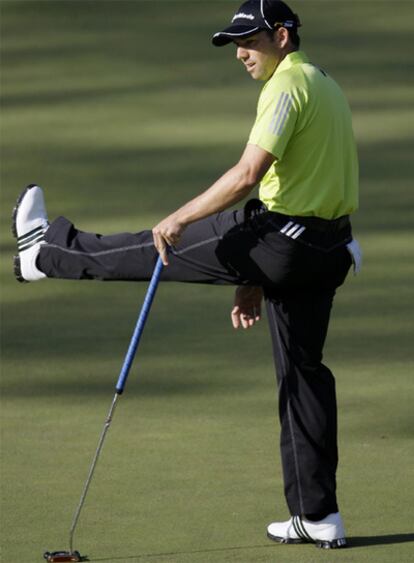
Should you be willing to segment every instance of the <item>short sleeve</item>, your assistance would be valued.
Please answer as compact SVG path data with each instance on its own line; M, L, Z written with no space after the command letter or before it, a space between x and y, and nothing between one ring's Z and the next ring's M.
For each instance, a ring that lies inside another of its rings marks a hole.
M278 159L282 159L286 147L295 129L297 118L297 109L295 109L295 102L291 92L287 89L270 92L263 91L258 104L257 116L249 137L248 143L256 145L271 153Z

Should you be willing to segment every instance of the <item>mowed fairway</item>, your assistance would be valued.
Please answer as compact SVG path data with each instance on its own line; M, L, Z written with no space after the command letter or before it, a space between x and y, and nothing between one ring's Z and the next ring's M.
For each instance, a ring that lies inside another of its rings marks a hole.
M279 460L276 388L266 321L248 333L234 333L229 320L233 289L172 284L160 286L125 393L119 404L79 524L74 546L93 561L167 563L347 562L404 563L414 562L413 327L413 283L414 269L413 124L412 1L298 1L291 3L301 16L303 49L341 83L351 103L361 159L361 210L354 218L354 230L366 253L363 275L349 278L337 297L324 359L337 376L340 431L339 499L351 548L329 553L310 546L278 546L264 537L269 521L287 518ZM149 228L174 208L204 188L236 161L245 143L254 115L260 85L251 81L235 58L234 47L215 49L209 37L229 20L238 2L138 1L1 1L2 148L1 207L2 369L1 561L12 563L41 562L44 550L68 549L68 531L112 396L118 374L147 284L53 281L24 285L15 283L11 263L15 245L9 230L11 209L21 188L35 181L45 188L50 218L65 213L82 229L108 233Z

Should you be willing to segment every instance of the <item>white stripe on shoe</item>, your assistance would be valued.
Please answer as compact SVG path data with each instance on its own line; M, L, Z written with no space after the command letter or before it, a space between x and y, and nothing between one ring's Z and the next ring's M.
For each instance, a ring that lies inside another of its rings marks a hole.
M29 242L24 243L20 245L18 245L18 251L19 253L24 251L32 247L36 244L41 243L45 243L44 235L42 233L34 238L34 239Z
M17 236L17 241L20 242L22 242L28 238L29 238L40 232L45 230L45 228L42 224L34 229L18 237Z
M37 233L36 233L29 237L25 236L26 237L21 237L22 240L18 239L18 251L20 252L29 248L35 244L39 242L44 241L44 235L47 230L47 228L40 228Z
M313 542L315 541L308 533L302 521L300 516L294 516L292 519L293 524L296 532L300 537L308 541Z

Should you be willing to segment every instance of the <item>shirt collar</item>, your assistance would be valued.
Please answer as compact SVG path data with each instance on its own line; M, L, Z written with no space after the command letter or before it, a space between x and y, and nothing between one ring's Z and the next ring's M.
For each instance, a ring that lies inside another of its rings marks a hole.
M309 62L307 55L302 51L294 51L285 56L285 57L281 62L276 69L273 76L288 69L297 64L301 64Z

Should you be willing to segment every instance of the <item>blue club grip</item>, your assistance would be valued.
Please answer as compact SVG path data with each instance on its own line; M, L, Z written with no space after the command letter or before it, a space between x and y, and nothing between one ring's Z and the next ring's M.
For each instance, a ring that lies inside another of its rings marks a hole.
M116 386L116 393L119 395L123 393L127 378L141 338L143 331L158 285L163 267L162 259L158 257L142 307L132 336Z

